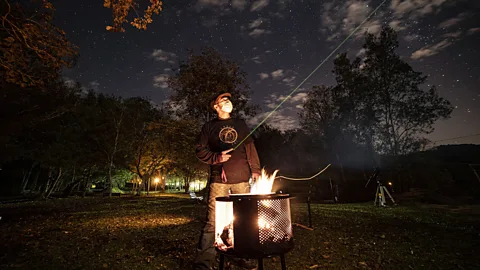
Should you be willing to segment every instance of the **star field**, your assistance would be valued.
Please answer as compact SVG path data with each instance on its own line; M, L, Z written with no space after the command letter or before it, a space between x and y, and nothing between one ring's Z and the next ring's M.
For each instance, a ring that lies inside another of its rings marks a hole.
M60 1L56 3L56 24L65 30L70 40L80 47L80 56L77 66L64 72L65 81L80 81L86 87L105 93L110 93L126 97L137 96L146 97L159 104L168 98L169 90L166 81L180 60L185 59L187 48L198 50L203 46L211 46L241 64L243 70L247 72L252 92L252 102L260 105L263 111L249 123L255 125L287 95L359 24L383 1L335 0L319 1L219 0L164 1L164 9L148 27L147 31L140 31L128 26L125 33L111 33L104 30L111 20L111 11L103 7L101 0L86 0L82 1ZM440 94L451 102L455 108L450 120L437 122L436 129L428 138L441 144L468 143L480 143L480 136L455 139L449 139L480 133L480 55L480 22L476 19L480 13L480 1L460 0L455 1L439 0L388 0L338 52L348 52L350 57L362 57L363 32L378 33L383 25L389 25L399 32L399 55L415 69L429 76L427 85L436 85ZM270 124L282 129L295 128L298 124L297 114L308 90L314 85L324 84L331 85L336 84L332 75L333 60L329 59L269 120Z

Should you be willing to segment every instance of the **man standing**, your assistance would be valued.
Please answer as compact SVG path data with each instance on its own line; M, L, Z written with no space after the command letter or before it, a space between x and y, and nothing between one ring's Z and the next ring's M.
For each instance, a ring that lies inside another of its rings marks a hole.
M249 193L249 181L250 177L255 181L260 175L260 165L258 155L252 139L249 135L250 131L244 120L231 118L231 114L233 107L230 97L231 93L222 93L214 98L209 105L217 114L217 118L208 122L203 126L196 145L196 155L201 161L210 165L208 208L205 226L202 231L197 249L197 256L195 260L195 269L211 269L215 261L215 257L216 253L214 248L215 234L215 197L227 196L230 193ZM235 147L242 141L244 142L234 150Z

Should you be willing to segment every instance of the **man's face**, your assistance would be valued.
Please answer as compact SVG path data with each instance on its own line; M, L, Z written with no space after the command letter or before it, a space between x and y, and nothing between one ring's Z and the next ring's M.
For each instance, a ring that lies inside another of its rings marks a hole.
M233 106L229 98L228 97L224 97L218 101L215 105L215 110L216 108L217 112L222 111L227 113L231 113L232 109L233 111Z

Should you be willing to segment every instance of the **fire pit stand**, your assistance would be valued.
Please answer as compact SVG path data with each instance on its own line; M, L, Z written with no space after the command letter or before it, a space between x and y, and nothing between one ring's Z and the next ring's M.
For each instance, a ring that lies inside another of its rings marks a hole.
M250 259L256 259L258 262L258 269L263 269L263 259L270 257L279 256L281 260L282 269L286 269L284 253L285 254L293 249L293 238L289 194L232 194L226 197L220 197L216 198L216 229L215 233L217 246L217 250L220 254L220 265L219 269L222 270L224 262L225 256L229 256Z
M263 259L277 256L280 257L281 263L281 268L282 270L286 270L285 254L272 255L266 256L262 256L253 258L249 256L246 257L241 255L242 254L237 254L233 251L225 251L219 250L217 247L216 251L220 253L219 268L219 270L224 270L225 258L225 256L235 257L239 258L250 259L256 259L258 263L258 270L264 270L263 263Z

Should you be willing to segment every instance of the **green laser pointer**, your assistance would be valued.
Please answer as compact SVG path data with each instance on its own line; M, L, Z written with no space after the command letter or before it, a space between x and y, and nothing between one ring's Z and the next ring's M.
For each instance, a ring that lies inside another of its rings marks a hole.
M294 93L313 75L336 51L347 41L348 41L353 34L368 20L369 20L387 0L383 0L357 27L330 53L304 80L287 96L258 124L238 145L233 148L233 150L235 150L249 137L254 133L256 129L262 125L284 102Z

